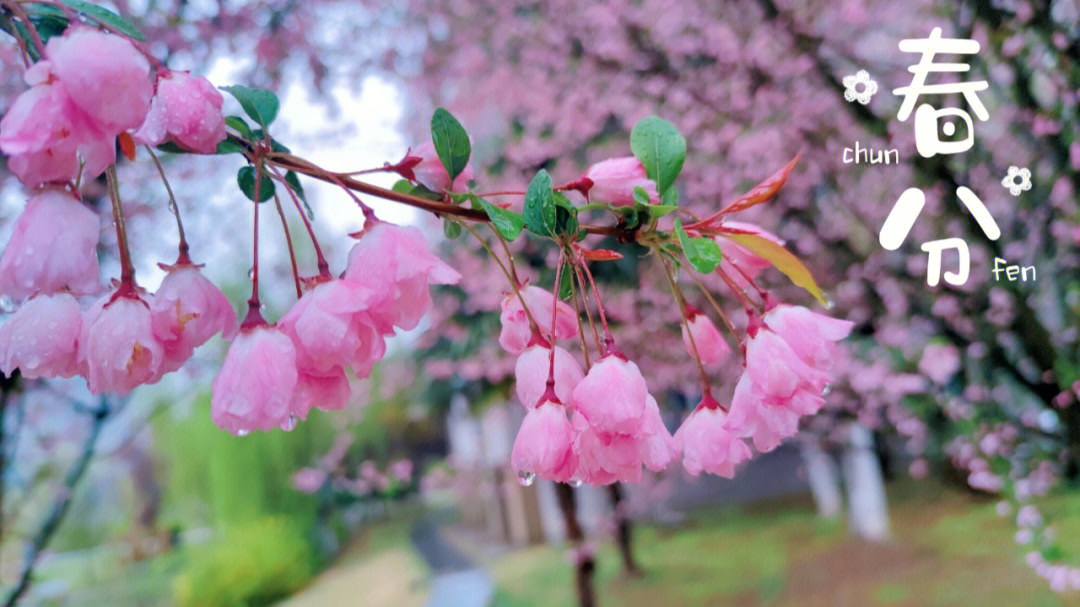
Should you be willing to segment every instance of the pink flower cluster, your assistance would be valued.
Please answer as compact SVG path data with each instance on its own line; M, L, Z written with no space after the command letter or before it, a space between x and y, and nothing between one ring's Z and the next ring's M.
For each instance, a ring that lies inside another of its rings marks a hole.
M24 302L0 329L0 371L8 375L18 368L25 377L38 378L84 376L92 393L126 393L139 385L157 382L165 373L179 369L198 346L220 331L228 338L236 331L236 316L226 297L189 262L171 266L157 293L148 296L129 282L121 282L117 289L101 297L84 312L76 297L96 294L100 289L96 248L100 229L98 217L70 192L54 186L37 192L15 223L14 233L0 260L0 294Z
M266 324L254 307L231 346L213 386L211 417L217 425L239 436L255 430L290 429L312 409L338 410L344 407L352 395L347 370L359 378L368 377L374 364L385 355L385 338L398 330L412 330L432 307L429 284L455 284L461 275L429 252L421 230L379 222L365 230L349 254L347 268L341 278L321 277L275 325Z
M23 77L30 88L18 97L0 123L0 149L9 156L9 167L23 183L33 188L42 184L71 182L81 171L84 178L95 178L115 161L116 136L135 130L135 139L143 143L158 144L170 137L179 145L196 152L212 153L225 135L221 96L207 80L162 69L157 74L157 92L149 62L128 39L84 26L73 26L48 41L43 58L28 69Z
M527 483L537 476L555 481L597 484L639 481L644 467L657 472L681 455L685 470L694 475L706 472L732 478L736 465L753 455L744 439L751 438L759 451L769 451L797 431L800 417L816 413L823 404L837 342L849 333L853 324L813 313L805 308L767 301L768 309L763 316L751 316L744 372L737 385L730 408L722 407L707 390L699 404L672 437L664 425L657 403L637 365L613 349L584 373L571 353L541 336L545 332L556 340L577 336L576 314L551 294L535 287L527 287L503 300L501 343L508 352L519 354L515 372L517 396L527 410L512 451L511 464L521 481ZM701 312L691 309L684 337L688 350L696 348L705 364L716 365L730 350L715 327ZM535 329L519 303L522 298L536 321ZM551 309L555 308L556 330L551 331Z

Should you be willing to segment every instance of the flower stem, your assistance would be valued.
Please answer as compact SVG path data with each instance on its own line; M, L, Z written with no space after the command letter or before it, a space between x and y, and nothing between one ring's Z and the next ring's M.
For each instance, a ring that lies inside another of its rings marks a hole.
M121 286L134 287L135 271L131 258L127 235L125 219L123 213L117 185L115 165L108 167L106 173L109 193L111 201L113 218L116 231L121 267Z
M660 259L664 270L664 274L681 315L684 328L691 346L692 354L697 366L702 383L704 393L708 393L710 390L709 380L700 356L696 342L691 332L686 307L686 301L681 291L677 285L667 260L661 256Z
M275 206L281 221L282 226L287 245L297 297L298 299L302 297L302 291L295 251L288 226L279 197L275 192L274 197Z
M147 144L145 147L158 173L161 178L169 197L169 207L173 214L176 220L179 237L179 251L177 265L185 262L190 263L189 252L189 246L187 242L184 228L182 222L177 200L171 187L167 179L162 166L152 147Z
M605 335L604 349L603 354L611 353L614 345L614 339L611 333L606 319L606 315L600 299L599 292L593 277L585 259L579 255L580 265L589 281L598 310L598 313Z
M311 240L317 261L317 266L320 277L330 277L329 267L315 234L313 228L307 215L301 205L301 203L296 193L291 186L277 169L273 167L269 167L274 178L278 181L283 184L294 204L301 218Z

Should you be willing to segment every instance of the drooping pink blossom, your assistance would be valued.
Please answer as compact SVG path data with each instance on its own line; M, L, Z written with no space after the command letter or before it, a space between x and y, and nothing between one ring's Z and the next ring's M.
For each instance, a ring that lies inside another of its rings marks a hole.
M730 352L730 347L717 328L708 317L693 307L689 307L687 314L688 322L682 326L682 338L688 353L693 357L695 349L703 365L714 366L722 362Z
M291 340L275 326L256 325L252 327L242 328L230 347L220 371L212 385L211 418L221 428L239 436L245 435L254 430L269 430L289 425L294 395L298 381L295 349Z
M415 328L423 316L431 309L432 299L429 290L429 284L455 284L461 277L459 273L430 252L423 234L418 228L379 222L364 233L350 251L344 278L373 291L378 297L368 308L368 313L380 332L389 333L394 326L406 330Z
M751 318L751 325L748 331L749 338L746 345L746 373L753 381L757 389L762 391L763 395L784 398L791 397L795 392L804 390L819 394L823 392L829 381L829 375L807 364L784 339L767 327L758 327L761 319Z
M27 71L27 81L33 83L40 78L45 79L18 96L0 123L0 150L9 155L8 166L21 182L31 187L52 182L69 182L78 175L81 158L83 164L82 173L86 179L95 178L115 161L114 138L105 134L74 104L65 90L57 83L48 81L50 64L42 60Z
M45 55L52 65L52 72L76 105L103 131L113 135L138 127L144 121L153 93L153 84L149 77L150 65L146 58L123 36L105 33L94 28L75 26L68 28L63 35L52 37L47 44Z
M511 466L522 480L532 479L531 475L558 482L569 482L573 476L577 465L573 449L573 430L564 406L560 403L552 401L544 401L527 412L514 443L511 454Z
M440 193L447 189L457 192L461 192L467 190L467 182L474 177L471 161L454 180L451 188L450 178L435 150L433 143L429 141L418 146L410 152L412 156L422 159L411 168L416 180L429 190Z
M74 297L64 292L50 295L39 295L25 302L0 328L0 373L10 376L16 368L27 378L71 377L78 374L78 342L82 321L82 311Z
M589 167L584 173L584 177L592 181L592 185L588 192L590 202L605 203L617 206L634 206L633 196L635 187L642 187L648 195L650 203L655 204L659 201L656 183L647 177L645 168L635 156L606 159Z
M291 429L291 425L295 424L297 420L305 420L310 409L315 408L323 410L343 410L351 397L351 387L347 377L342 367L337 367L323 374L315 374L300 370L298 375L295 393L290 408L290 416L281 427L285 429Z
M154 333L164 349L165 355L164 370L168 372L178 369L191 357L195 349L220 332L224 339L232 339L237 331L236 313L225 295L192 264L181 264L171 267L150 302L151 320Z
M757 255L742 245L719 235L715 239L721 250L723 257L720 268L741 283L743 279L738 269L752 278L771 265L771 263ZM762 237L780 245L784 245L784 241L775 235L754 224L736 221L725 220L722 225L724 227ZM736 266L738 270L731 266Z
M851 321L842 320L815 313L804 307L785 304L779 304L766 312L762 318L766 326L780 336L802 360L819 371L828 371L836 358L836 347L835 343L847 337L854 325Z
M79 364L88 381L88 389L95 394L110 392L126 394L139 385L156 383L164 373L165 353L152 328L149 305L138 295L112 293L100 298L84 315L79 338Z
M508 294L502 301L500 314L501 328L499 342L503 349L512 354L520 354L528 345L532 338L532 329L527 315L521 302L523 298L544 339L550 338L552 332L552 305L557 308L555 322L555 339L568 339L578 335L577 315L573 308L561 300L557 300L551 292L532 285L527 285L519 289L522 298L513 293Z
M297 351L297 363L302 372L324 376L344 366L351 366L358 378L368 377L373 367L385 354L385 341L366 310L380 296L376 292L346 280L336 279L321 283L303 295L277 323L282 331L292 339Z
M573 390L571 400L575 411L579 413L595 431L605 434L637 434L640 430L648 395L646 382L637 365L618 354L609 354L596 362Z
M689 474L696 476L703 472L730 478L734 477L736 465L750 458L752 454L749 447L727 424L727 415L708 395L683 423L674 436L676 447L683 455L683 466Z
M574 435L573 450L577 458L576 478L591 485L606 485L617 481L635 483L640 482L642 471L642 447L638 437L627 434L611 434L600 432L585 419L579 412L575 411L572 420Z
M517 360L515 370L515 387L518 399L527 408L534 408L545 394L550 368L550 348L538 344L525 349ZM580 366L571 353L555 345L554 352L554 391L560 402L570 402L572 392L584 376Z
M728 428L739 437L752 437L755 448L762 453L773 450L785 439L797 433L799 421L802 416L815 414L824 403L824 399L819 395L806 390L798 390L786 398L769 394L758 388L748 372L744 372L736 384L732 400L732 404L726 420Z
M646 401L646 408L641 427L638 433L639 448L642 464L647 468L655 472L663 470L678 454L677 444L665 425L661 416L657 402L652 395L648 395Z
M217 146L225 137L224 119L222 112L223 96L205 77L195 77L186 72L167 71L158 74L155 93L144 122L133 135L137 142L152 145L158 145L169 139L184 149L203 154L214 154Z
M49 294L64 291L77 295L92 294L99 290L98 262L96 248L100 231L99 217L70 193L58 188L48 188L32 197L15 223L13 233L0 260L0 293L19 299L36 294Z

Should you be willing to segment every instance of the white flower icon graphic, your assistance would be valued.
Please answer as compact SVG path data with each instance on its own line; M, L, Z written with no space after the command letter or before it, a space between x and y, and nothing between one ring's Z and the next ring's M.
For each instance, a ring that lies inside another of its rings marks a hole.
M871 98L878 90L878 85L875 81L871 79L869 73L865 70L859 70L856 74L845 76L842 81L845 88L844 99L849 102L857 101L865 106L870 102Z
M1018 196L1024 191L1030 190L1032 186L1031 181L1031 171L1027 168L1020 168L1016 166L1010 166L1007 171L1007 175L1001 181L1002 186L1007 188L1012 196Z

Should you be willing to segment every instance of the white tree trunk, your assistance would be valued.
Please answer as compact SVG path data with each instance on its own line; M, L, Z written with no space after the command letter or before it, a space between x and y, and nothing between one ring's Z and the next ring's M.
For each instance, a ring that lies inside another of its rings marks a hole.
M821 517L830 518L839 515L842 507L842 496L838 468L832 457L822 449L820 439L808 433L801 442L801 453L806 470L812 496Z
M889 523L887 509L886 496L880 462L873 449L873 437L869 430L860 423L852 423L849 429L849 445L844 456L843 466L850 510L849 523L852 532L861 537L873 540L883 540L889 538Z

